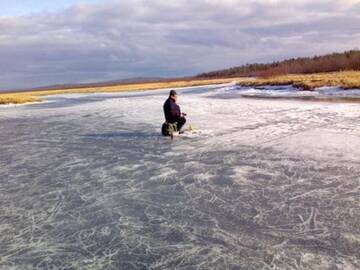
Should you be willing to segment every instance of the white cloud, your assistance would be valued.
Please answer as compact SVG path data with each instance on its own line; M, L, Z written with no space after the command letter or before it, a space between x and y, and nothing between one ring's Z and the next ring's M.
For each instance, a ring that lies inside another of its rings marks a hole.
M45 13L19 17L0 17L0 88L29 87L46 84L120 79L126 77L151 76L179 76L257 61L270 61L288 57L310 55L352 49L360 44L359 28L360 22L360 1L334 1L322 0L318 1L298 0L293 1L227 0L223 1L203 0L193 1L177 0L173 1L157 0L109 1L98 5L77 5L57 13Z

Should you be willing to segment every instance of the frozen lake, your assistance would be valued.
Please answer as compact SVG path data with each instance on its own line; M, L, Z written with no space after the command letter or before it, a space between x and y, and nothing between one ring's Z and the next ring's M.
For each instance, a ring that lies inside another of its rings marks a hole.
M298 92L288 87L270 87L266 89L243 88L229 85L180 89L179 104L188 115L187 120L200 132L170 140L159 135L163 120L162 105L167 97L168 90L134 93L51 96L43 103L20 106L0 106L0 269L350 269L360 269L360 102L313 102L319 97L345 96L336 89L321 89L315 92ZM348 98L355 98L360 94L355 90L344 95ZM264 99L271 96L280 99Z

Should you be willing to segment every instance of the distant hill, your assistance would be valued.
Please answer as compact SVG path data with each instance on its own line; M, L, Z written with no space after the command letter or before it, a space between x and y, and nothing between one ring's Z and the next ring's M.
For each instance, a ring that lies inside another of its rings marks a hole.
M207 79L212 78L235 77L266 77L278 75L295 74L304 74L339 71L350 70L360 70L360 50L352 50L350 51L346 51L342 53L334 53L321 56L296 58L264 64L264 63L247 64L242 66L234 67L226 69L203 73L196 75L195 78L202 78Z
M306 74L326 72L344 71L349 70L360 70L360 50L352 50L341 53L334 53L321 56L294 58L282 61L278 61L270 63L257 63L234 67L226 69L202 73L194 76L184 77L163 78L159 77L140 77L102 82L86 83L62 84L39 87L26 89L0 90L0 93L25 92L39 90L52 90L78 88L86 88L112 86L145 83L166 82L187 81L196 80L217 79L237 77L267 77L279 75L294 74Z

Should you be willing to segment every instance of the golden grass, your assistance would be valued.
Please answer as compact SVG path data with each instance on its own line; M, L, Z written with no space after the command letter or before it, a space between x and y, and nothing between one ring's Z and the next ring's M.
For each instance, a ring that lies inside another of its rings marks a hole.
M259 78L255 80L246 82L241 82L242 85L254 86L259 85L291 85L302 88L306 90L312 90L318 87L327 86L338 86L342 88L347 89L360 88L360 71L341 71L343 72L320 73L316 74L296 75L286 75L276 76L268 78Z
M41 100L37 97L26 94L16 93L14 94L0 94L0 105L3 104L21 104L25 103L34 102L40 101Z
M226 78L224 79L194 80L185 80L165 82L144 83L134 84L124 84L112 86L91 87L77 88L62 89L52 90L43 90L24 92L20 92L8 94L0 94L0 104L17 104L29 102L39 101L41 96L54 95L59 94L82 93L97 93L133 91L141 91L158 89L171 88L178 88L185 87L206 85L211 84L219 84L242 80L243 81L249 80L242 78L243 79L235 78Z
M130 91L141 91L168 88L176 88L214 84L221 84L236 81L242 85L252 86L269 84L267 85L285 85L290 84L304 89L311 90L317 87L326 86L338 86L345 89L360 88L360 71L346 71L342 72L324 73L304 75L286 75L267 78L259 78L255 79L241 78L210 79L206 80L184 80L165 82L142 83L136 84L124 84L112 86L91 87L50 90L39 90L37 91L0 94L0 104L7 104L11 103L16 104L39 101L41 101L41 96L60 94L81 93L119 92Z

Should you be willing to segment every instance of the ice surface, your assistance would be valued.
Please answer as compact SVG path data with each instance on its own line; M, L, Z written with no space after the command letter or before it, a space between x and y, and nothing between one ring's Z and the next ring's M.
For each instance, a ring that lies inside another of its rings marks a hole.
M160 135L160 127L163 121L162 106L169 90L115 94L61 95L48 97L47 102L23 106L0 107L0 176L0 269L360 269L360 110L356 91L344 92L334 89L320 89L314 92L299 92L287 86L255 89L229 85L199 87L180 90L179 102L183 110L188 113L188 122L198 129L198 133L176 137L173 141ZM286 99L296 96L351 96L353 102L313 102L309 100L265 99L279 94ZM252 94L258 98L243 98Z
M218 93L217 97L229 98L233 98L237 96L245 97L250 98L250 97L261 98L286 99L292 99L314 101L321 101L325 100L330 101L341 101L360 102L360 89L356 89L346 90L336 87L322 87L318 88L313 91L300 91L299 88L296 88L290 85L278 86L272 86L266 85L253 88L251 87L236 87L236 92L233 87L224 88L222 91Z

